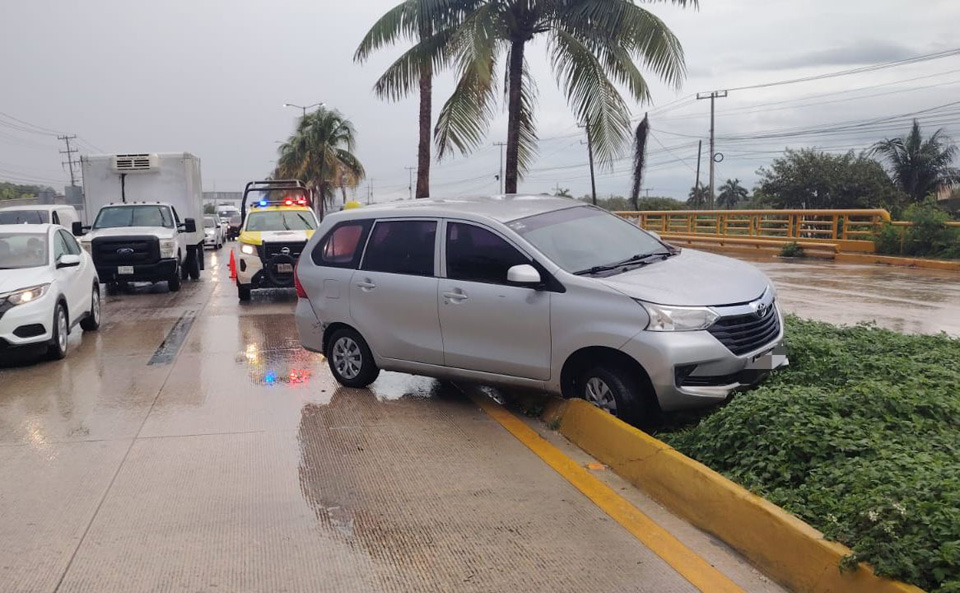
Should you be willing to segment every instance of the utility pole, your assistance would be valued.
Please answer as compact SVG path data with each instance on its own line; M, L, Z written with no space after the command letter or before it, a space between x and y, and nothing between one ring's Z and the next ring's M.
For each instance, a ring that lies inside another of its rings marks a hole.
M409 196L410 200L413 200L413 171L417 170L417 167L406 167L409 173L409 183L408 187L409 191Z
M58 139L65 141L66 147L66 151L58 151L62 154L67 155L67 162L61 163L68 166L71 180L71 187L76 187L75 174L73 154L78 152L78 150L74 148L72 149L70 145L70 141L76 138L76 135L69 136L63 135L65 136L58 136Z
M498 179L500 183L500 192L501 196L504 192L504 179L503 170L504 152L504 148L507 143L503 142L495 142L493 146L498 146L501 148L500 153L500 167L499 172Z
M700 172L702 149L702 140L698 140L698 157L696 173L696 182L694 188L694 205L695 209L699 209L699 201L700 197L699 193L700 183Z
M597 199L595 182L594 163L594 159L592 147L592 142L591 129L589 119L587 119L584 126L580 126L586 129L588 151L590 172L592 197L593 206L597 204Z
M368 188L367 203L369 206L372 202L373 192L373 183L374 179L369 177L368 182Z
M712 210L713 206L715 193L715 104L715 98L727 98L727 91L713 91L709 93L697 93L697 100L710 99L710 170L709 205Z

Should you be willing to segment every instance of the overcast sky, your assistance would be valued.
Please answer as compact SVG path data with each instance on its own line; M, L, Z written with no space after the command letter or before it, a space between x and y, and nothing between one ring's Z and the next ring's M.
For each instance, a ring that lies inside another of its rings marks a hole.
M323 101L350 117L358 130L358 154L368 171L376 201L407 197L408 167L416 164L417 97L397 103L380 102L370 90L375 79L403 48L386 52L360 67L351 61L356 45L374 20L399 0L156 0L1 0L0 5L0 112L38 126L78 135L83 153L189 151L201 157L205 190L234 191L272 170L277 144L291 132L299 111L282 107L284 102L306 104ZM654 104L632 107L638 117L650 109L653 129L645 187L653 194L684 198L694 182L698 139L704 139L702 181L707 182L709 102L689 99L696 92L740 87L887 62L957 47L956 27L960 20L960 3L955 0L704 0L699 11L679 9L668 3L646 5L671 27L685 47L689 77L679 93L653 83ZM839 132L834 124L880 118L930 109L959 99L960 57L954 57L815 82L739 91L717 101L717 150L725 154L717 169L717 184L733 176L752 188L758 169L786 146L819 146L832 151L864 148L880 137L898 134L906 119ZM558 186L581 196L590 190L585 145L547 63L543 43L528 51L539 88L540 155L520 191L547 192ZM69 178L61 167L57 139L0 125L0 179L61 185ZM496 193L500 151L491 144L505 139L504 114L494 124L485 145L470 158L456 158L434 166L433 195ZM631 182L627 162L598 172L598 194L626 194ZM955 106L923 113L920 123L944 127L960 139L960 112ZM437 110L454 85L450 74L442 72L435 85ZM784 137L783 130L819 132ZM366 183L357 192L366 198Z

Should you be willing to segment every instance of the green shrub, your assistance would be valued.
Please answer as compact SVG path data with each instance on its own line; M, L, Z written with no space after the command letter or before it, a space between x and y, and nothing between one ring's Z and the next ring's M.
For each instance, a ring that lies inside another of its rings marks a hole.
M794 257L801 258L805 255L803 247L794 241L786 244L782 247L780 254L781 257Z
M946 222L950 220L949 214L941 209L932 200L922 203L914 204L907 208L904 214L905 219L914 224L907 229L903 250L904 255L953 258L960 257L960 229L946 226Z
M883 255L901 255L901 245L902 239L901 234L903 230L888 224L883 224L875 234L873 238L875 245L875 253Z
M831 539L844 543L854 551L845 566L865 560L880 574L905 581L937 593L960 592L960 340L939 336L903 335L865 325L842 328L792 317L787 319L787 343L792 364L752 391L738 395L726 406L683 430L659 435L669 444L809 522Z

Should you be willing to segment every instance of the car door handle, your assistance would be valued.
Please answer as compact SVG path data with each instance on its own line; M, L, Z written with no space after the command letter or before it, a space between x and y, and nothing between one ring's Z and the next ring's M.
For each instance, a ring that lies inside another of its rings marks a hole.
M365 280L360 282L357 282L356 286L360 288L361 290L368 291L372 290L376 288L376 284L369 280Z
M458 303L469 298L467 294L462 291L458 290L453 292L446 292L442 295L445 299Z

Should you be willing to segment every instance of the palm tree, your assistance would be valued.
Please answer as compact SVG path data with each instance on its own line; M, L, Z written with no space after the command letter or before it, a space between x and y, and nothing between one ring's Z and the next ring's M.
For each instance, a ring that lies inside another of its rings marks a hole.
M355 155L356 136L352 123L343 117L339 111L322 108L301 118L296 131L279 149L279 157L275 177L300 179L327 205L333 205L337 187L344 191L346 186L355 187L365 176L364 168Z
M681 43L658 17L628 0L480 0L465 16L449 42L459 78L456 89L441 111L436 130L440 157L455 149L464 153L480 145L494 112L498 85L498 63L505 61L508 122L505 183L505 193L516 193L519 173L530 165L537 140L533 110L536 99L536 87L525 56L528 43L539 37L546 37L553 69L577 119L586 126L600 165L610 165L631 133L630 110L616 85L624 86L632 98L642 103L650 100L650 90L636 62L647 68L672 87L678 88L686 74ZM680 6L697 6L699 0L668 0ZM457 0L423 0L436 4L452 4Z
M705 186L701 183L692 187L688 195L687 205L694 209L699 209L709 202L709 188Z
M419 136L416 198L430 197L429 185L431 161L432 89L434 72L448 62L448 45L461 16L475 4L476 0L405 0L386 13L374 24L362 40L355 53L354 60L363 63L374 51L397 42L402 38L412 40L416 43L391 65L377 81L374 86L375 93L381 98L395 101L419 91Z
M717 207L721 209L735 209L738 203L747 199L748 195L748 190L740 184L739 178L735 179L729 179L721 186L716 203Z
M960 172L951 165L958 153L958 149L945 134L943 128L939 129L927 139L923 138L918 121L914 119L910 132L904 137L885 139L874 144L870 150L871 154L880 156L887 166L891 176L900 189L915 201L920 201L934 193L943 185L949 185L960 181Z

